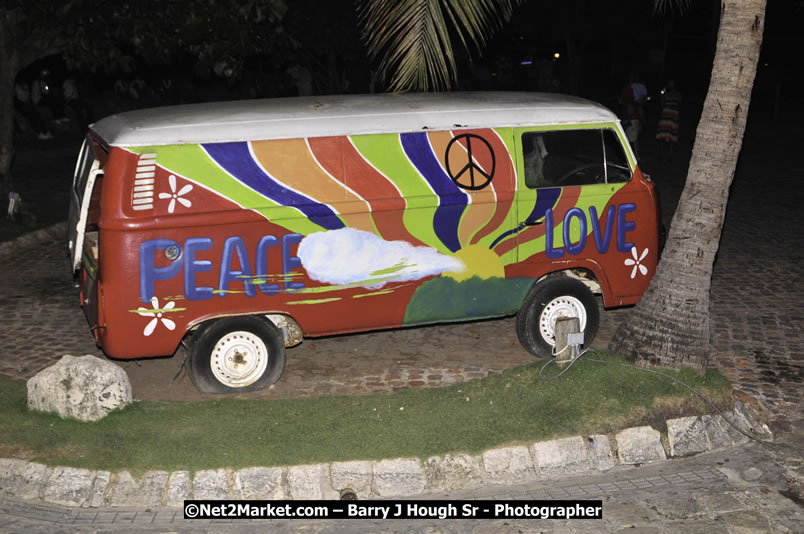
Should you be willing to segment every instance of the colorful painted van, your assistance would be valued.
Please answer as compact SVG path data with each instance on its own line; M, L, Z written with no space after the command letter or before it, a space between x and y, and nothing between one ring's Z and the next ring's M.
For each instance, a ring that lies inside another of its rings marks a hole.
M597 331L599 315L595 294L601 294L605 307L635 304L646 289L657 262L659 211L654 186L640 171L616 116L598 104L567 96L531 93L455 93L451 94L347 96L243 101L151 109L114 115L92 125L77 164L74 178L70 248L81 283L81 300L97 343L110 357L125 359L171 355L184 343L193 383L206 392L242 392L260 389L280 378L285 364L285 349L305 337L518 314L517 331L523 346L536 356L551 356L557 317L578 316L588 346Z

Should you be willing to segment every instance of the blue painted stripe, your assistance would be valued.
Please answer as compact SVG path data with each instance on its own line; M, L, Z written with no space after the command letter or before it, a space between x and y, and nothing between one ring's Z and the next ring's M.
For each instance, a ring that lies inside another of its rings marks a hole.
M331 230L345 227L344 223L331 208L315 200L289 189L264 171L252 157L247 142L226 142L202 145L209 155L225 170L243 184L270 199L284 206L294 207L300 211L313 222L326 229Z
M468 203L468 195L459 188L449 177L434 154L426 133L422 132L400 134L401 144L408 158L427 181L435 192L439 199L439 206L434 214L433 225L435 233L444 245L454 253L462 247L458 235L458 229L460 220Z
M524 228L517 227L517 228L510 230L505 232L499 236L489 245L489 249L493 249L496 245L507 237L511 235L515 234L524 229Z
M545 216L547 210L553 208L561 195L562 189L560 188L546 188L537 190L537 196L535 206L526 220L529 221L535 221Z

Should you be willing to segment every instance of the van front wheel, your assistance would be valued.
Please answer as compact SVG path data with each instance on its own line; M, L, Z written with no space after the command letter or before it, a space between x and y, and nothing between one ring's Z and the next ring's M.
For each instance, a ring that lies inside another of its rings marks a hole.
M284 343L280 331L268 320L257 317L238 317L217 320L201 327L194 335L189 344L189 352L188 365L190 378L198 390L205 393L239 393L257 391L277 381L283 372L286 359Z
M597 332L599 323L599 313L595 297L585 285L574 279L562 277L548 279L537 284L526 298L517 316L517 335L524 348L536 357L552 357L555 344L555 324L557 319L563 317L578 317L581 330L584 334L584 346L589 347Z

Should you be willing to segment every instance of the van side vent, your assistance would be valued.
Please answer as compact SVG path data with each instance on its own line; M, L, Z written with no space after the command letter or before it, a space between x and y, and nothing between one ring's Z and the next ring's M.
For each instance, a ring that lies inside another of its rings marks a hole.
M153 209L154 183L157 153L148 153L139 155L135 177L132 199L132 209L139 211Z

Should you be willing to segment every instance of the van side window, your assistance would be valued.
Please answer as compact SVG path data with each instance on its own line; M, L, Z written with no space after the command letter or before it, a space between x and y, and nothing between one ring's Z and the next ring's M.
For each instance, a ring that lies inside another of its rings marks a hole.
M610 129L570 130L527 132L522 135L523 158L526 187L531 188L575 186L629 181L631 174L624 152L614 131Z

